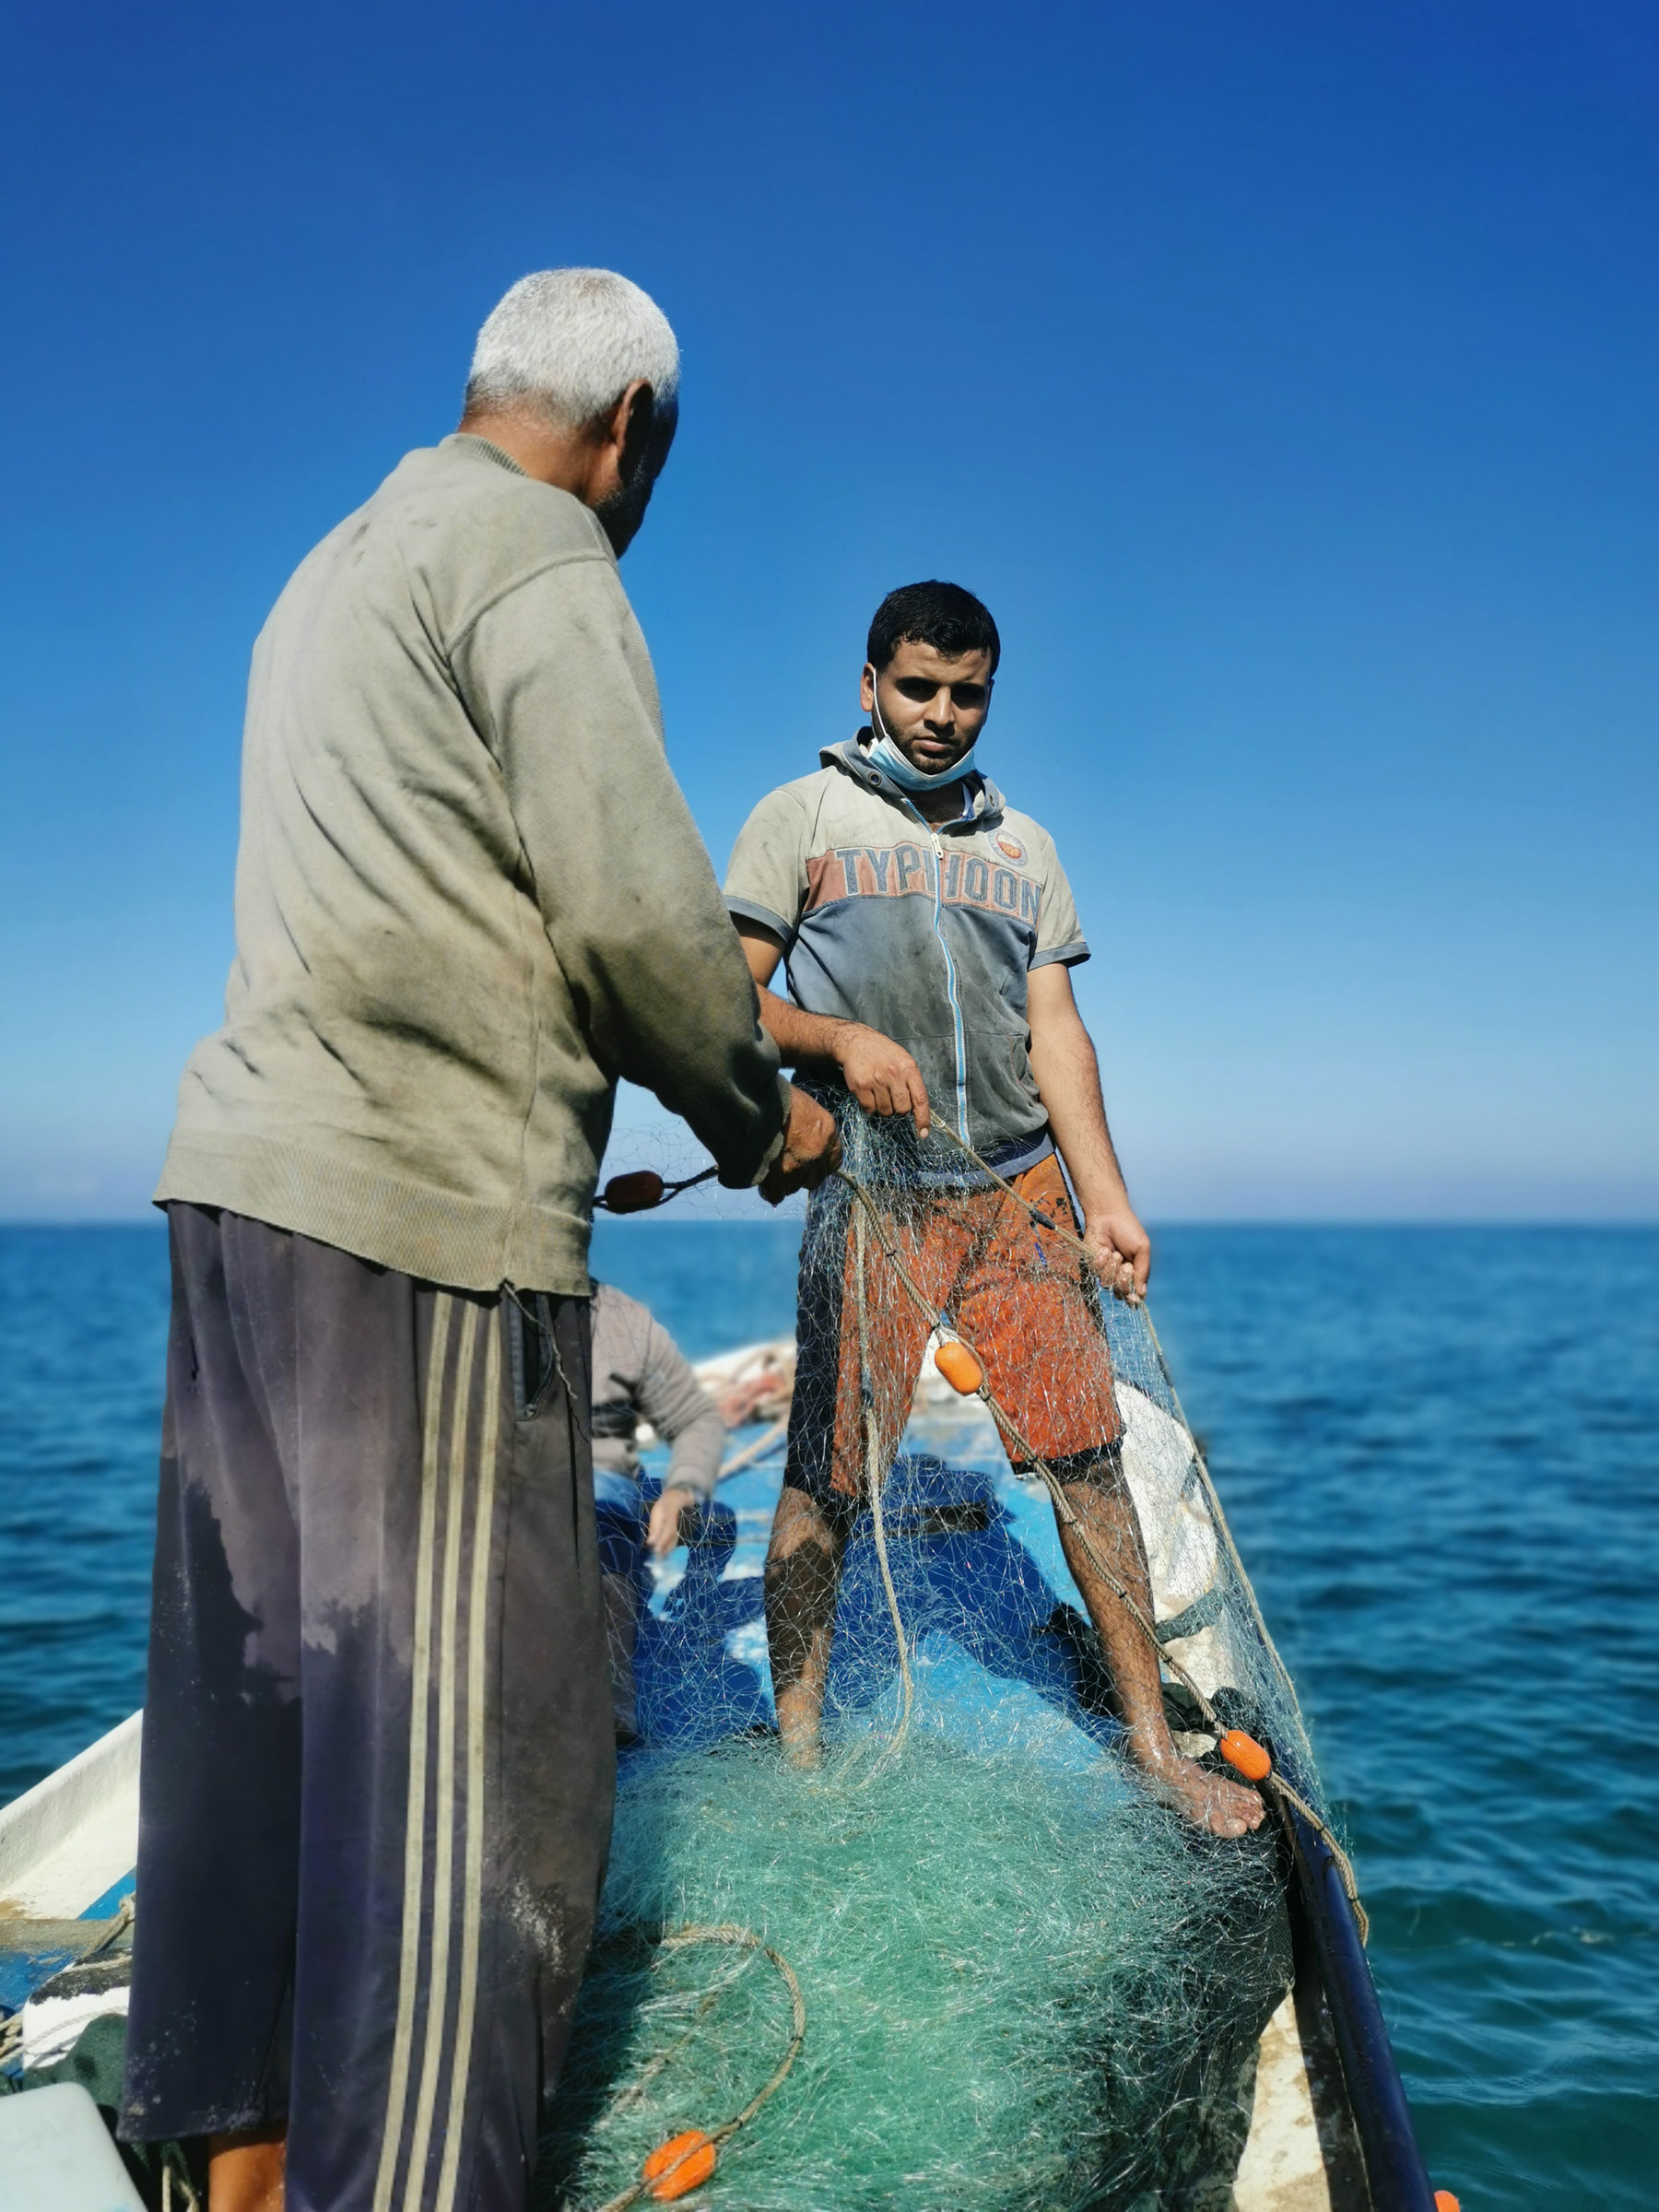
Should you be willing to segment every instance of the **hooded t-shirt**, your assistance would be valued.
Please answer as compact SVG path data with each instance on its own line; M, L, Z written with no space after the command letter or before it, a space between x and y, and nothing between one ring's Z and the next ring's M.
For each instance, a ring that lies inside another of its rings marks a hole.
M805 1011L865 1023L905 1047L920 1065L933 1108L1005 1175L1023 1171L1053 1148L1028 1054L1027 978L1031 969L1053 962L1076 965L1088 957L1069 885L1050 836L1032 818L1007 806L994 782L975 771L965 780L965 811L958 819L931 825L871 756L869 731L820 753L820 771L775 789L755 807L735 846L724 889L729 910L774 932L784 946L789 994Z

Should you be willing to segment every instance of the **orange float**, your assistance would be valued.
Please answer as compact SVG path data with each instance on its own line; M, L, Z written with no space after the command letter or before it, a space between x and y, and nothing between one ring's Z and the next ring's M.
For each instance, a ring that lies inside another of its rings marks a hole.
M603 1194L605 1206L613 1213L627 1214L652 1209L662 1203L665 1193L664 1179L653 1171L641 1170L614 1176L606 1183Z
M1224 1759L1245 1779L1253 1783L1260 1783L1272 1772L1272 1759L1266 1749L1246 1732L1237 1728L1226 1731L1219 1739L1218 1747Z
M958 1338L947 1337L939 1343L934 1353L935 1367L952 1388L963 1395L977 1394L983 1386L985 1378L981 1364L968 1345Z
M1437 2212L1461 2212L1460 2201L1453 2192L1441 2189L1435 2191L1433 2200Z
M688 2129L662 2144L644 2160L642 2177L651 2185L649 2194L657 2201L672 2201L686 2194L713 2175L718 2157L717 2146L702 2129Z

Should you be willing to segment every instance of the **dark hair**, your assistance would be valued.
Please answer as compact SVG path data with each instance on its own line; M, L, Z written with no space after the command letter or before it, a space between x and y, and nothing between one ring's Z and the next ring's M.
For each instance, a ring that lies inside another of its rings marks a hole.
M934 579L890 591L877 611L868 631L867 659L878 673L888 665L900 642L911 641L931 645L943 658L955 659L977 651L988 652L994 675L1000 657L1000 638L990 611L976 596L957 584Z

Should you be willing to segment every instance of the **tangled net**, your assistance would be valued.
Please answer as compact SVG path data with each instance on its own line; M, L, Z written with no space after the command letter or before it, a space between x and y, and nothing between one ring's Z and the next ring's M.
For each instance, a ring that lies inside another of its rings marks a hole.
M1122 1470L1145 1538L1171 1724L1182 1749L1217 1766L1216 1723L1248 1727L1313 1772L1290 1687L1272 1652L1144 1311L1093 1293L1059 1235L1026 1220L990 1247L975 1230L1005 1205L952 1147L852 1112L842 1126L849 1177L814 1198L800 1254L802 1343L795 1393L851 1423L865 1480L850 1513L827 1695L823 1764L805 1772L783 1762L773 1729L760 1571L782 1470L776 1453L732 1468L685 1564L658 1580L637 1655L642 1745L624 1758L602 1921L536 2192L538 2205L591 2212L632 2199L653 2150L692 2129L715 2136L777 2072L794 2030L790 1991L757 1946L771 1947L796 1981L807 2027L793 2068L721 2145L718 2166L686 2201L741 2212L943 2212L1224 2207L1248 2129L1257 2040L1290 1980L1283 1877L1273 1825L1233 1841L1206 1836L1148 1793L1124 1753L1114 1689L1065 1558L1041 1476L1012 1469L987 1403L952 1391L920 1347L934 1343L892 1280L896 1253L941 1322L974 1345L993 1395L1019 1398L1022 1433L1072 1434L1083 1378L1109 1353ZM717 1953L677 1935L741 1929L749 1944ZM1032 1311L1070 1340L1029 1342ZM755 1418L776 1425L777 1401L759 1393ZM880 1473L877 1519L866 1477L871 1456Z

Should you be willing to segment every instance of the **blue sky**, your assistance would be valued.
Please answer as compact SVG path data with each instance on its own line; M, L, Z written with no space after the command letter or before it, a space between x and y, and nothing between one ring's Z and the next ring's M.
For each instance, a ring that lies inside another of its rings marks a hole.
M1659 30L1648 7L1509 1L1351 6L639 7L627 11L310 6L122 9L66 4L14 17L0 104L9 436L0 465L0 1216L134 1214L154 1181L184 1053L217 1020L228 958L241 704L250 642L292 565L413 446L450 429L476 325L526 268L580 261L623 268L665 305L685 347L684 427L646 531L623 569L658 664L674 762L719 865L752 799L850 729L867 615L892 582L941 572L989 598L1006 642L986 762L1059 839L1098 958L1078 975L1132 1187L1151 1217L1636 1218L1659 1216L1656 832L1659 532Z

